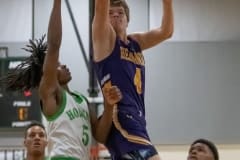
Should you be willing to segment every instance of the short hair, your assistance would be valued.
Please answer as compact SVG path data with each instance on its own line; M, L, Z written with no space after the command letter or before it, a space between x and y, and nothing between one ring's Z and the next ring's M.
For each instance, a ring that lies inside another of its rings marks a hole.
M46 35L44 35L39 39L29 40L29 44L27 44L25 48L21 48L24 50L31 53L31 55L23 60L17 67L7 73L5 76L1 77L0 81L3 88L4 88L11 91L26 90L33 89L38 87L42 76L43 65L46 52L47 48L47 44L48 43L44 42L45 36Z
M33 122L32 120L30 124L26 126L24 134L25 139L27 136L28 129L29 129L34 126L39 126L40 127L46 132L45 126L40 122L34 120Z
M123 7L127 17L127 21L129 22L130 18L130 11L128 5L125 0L110 0L110 6L112 7L117 6L119 6Z
M194 141L191 145L192 146L197 143L199 143L207 145L213 154L215 160L219 160L219 155L216 145L212 142L206 139L198 139Z

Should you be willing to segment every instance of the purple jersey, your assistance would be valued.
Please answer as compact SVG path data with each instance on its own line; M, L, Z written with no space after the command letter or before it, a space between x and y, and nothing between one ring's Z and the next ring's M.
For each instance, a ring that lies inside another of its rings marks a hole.
M128 38L129 42L130 43L126 44L117 37L113 51L108 57L101 61L94 64L95 69L101 88L107 87L111 85L115 85L119 88L122 93L123 97L121 101L117 105L114 109L113 120L114 125L112 127L106 145L110 152L112 157L117 157L131 151L146 147L151 144L149 137L146 130L145 109L144 99L145 85L145 63L143 55L141 50L137 42L130 38Z

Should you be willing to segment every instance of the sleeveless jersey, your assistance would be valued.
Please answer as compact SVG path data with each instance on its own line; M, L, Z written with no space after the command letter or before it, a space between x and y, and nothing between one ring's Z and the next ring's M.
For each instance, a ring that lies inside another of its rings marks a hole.
M137 149L144 148L149 145L151 145L146 129L145 110L144 98L145 86L145 63L143 55L141 50L137 42L132 39L128 37L129 42L130 43L126 44L118 38L116 38L115 46L112 53L108 57L103 60L99 62L94 62L94 65L98 80L102 88L107 87L114 85L118 86L123 96L122 100L115 106L113 116L113 126L110 132L106 145L111 154L112 158L120 156L130 151Z
M90 121L88 106L86 99L82 96L76 93L69 94L68 92L64 91L62 93L62 102L59 111L54 115L50 117L46 117L48 121L47 131L48 133L48 144L47 148L48 152L48 156L55 160L61 159L62 160L89 160L91 140L92 139Z

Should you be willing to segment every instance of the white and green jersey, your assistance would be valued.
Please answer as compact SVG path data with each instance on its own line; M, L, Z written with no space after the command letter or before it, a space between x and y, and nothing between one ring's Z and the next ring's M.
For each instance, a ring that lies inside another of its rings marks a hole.
M85 160L89 160L90 152L90 148L92 137L91 130L89 113L87 101L83 96L76 93L70 94L63 90L62 102L59 111L54 115L50 117L46 117L48 121L47 131L48 133L48 155L51 159L72 160L78 159Z

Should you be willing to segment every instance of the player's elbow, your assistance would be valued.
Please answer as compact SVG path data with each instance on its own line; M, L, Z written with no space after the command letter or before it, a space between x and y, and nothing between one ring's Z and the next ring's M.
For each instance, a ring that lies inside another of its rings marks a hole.
M167 29L169 30L165 30L164 35L165 40L166 39L170 39L173 35L173 29Z

